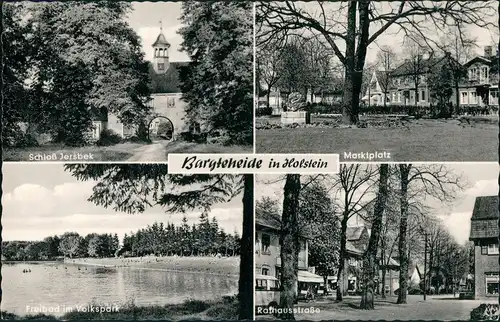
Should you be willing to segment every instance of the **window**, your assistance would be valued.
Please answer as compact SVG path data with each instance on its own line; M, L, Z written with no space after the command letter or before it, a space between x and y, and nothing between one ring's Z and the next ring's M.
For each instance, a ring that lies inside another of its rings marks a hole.
M158 70L161 71L165 70L165 64L163 63L158 63L157 66Z
M262 268L262 275L269 275L269 269L267 268Z
M499 245L497 244L489 244L487 247L487 254L490 255L498 255L499 253Z
M488 82L488 68L489 67L485 66L481 68L481 75L480 73L481 81L484 82Z
M269 249L271 240L270 235L264 234L262 236L262 253L268 255L270 255L270 251Z
M175 106L175 98L173 97L168 97L167 100L167 107L172 108L176 107Z
M255 289L258 290L267 290L267 280L262 279L258 279L257 278L256 283Z
M421 96L420 100L423 101L425 101L426 97L425 99L425 92L423 89L421 92Z
M485 273L486 283L486 295L491 296L498 296L499 292L499 277L498 272L493 272L491 273Z
M397 101L400 102L401 102L401 92L398 92L397 97Z
M481 245L481 255L487 255L488 253L488 246L486 245Z
M101 123L99 122L94 122L92 132L92 139L99 140L101 131Z
M461 103L464 104L468 104L468 93L466 92L461 92Z
M473 104L477 104L477 94L474 90L474 92L470 92L470 103Z

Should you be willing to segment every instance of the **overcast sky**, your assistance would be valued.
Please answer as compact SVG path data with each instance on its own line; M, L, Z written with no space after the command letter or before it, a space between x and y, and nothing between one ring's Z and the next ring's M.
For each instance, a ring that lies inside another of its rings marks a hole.
M151 60L153 55L153 50L152 45L160 32L160 21L162 21L163 33L168 41L171 45L170 52L170 61L174 62L179 61L188 61L189 59L186 53L178 51L182 42L182 37L177 32L182 25L179 19L181 15L181 2L132 2L133 10L129 15L127 20L129 24L138 34L141 38L146 60Z
M405 35L397 25L394 24L383 32L368 48L366 59L367 64L375 62L379 48L383 46L388 46L401 56L404 54L403 40ZM345 34L346 30L346 17L347 7L346 2L323 2L325 14L328 20L336 23L328 22L328 30ZM476 53L482 55L484 51L484 46L488 46L498 42L498 26L487 29L478 27L474 25L463 25L463 27L469 37L476 38L477 44ZM309 2L296 2L296 7L301 9L311 16L323 23L322 17L320 17L321 9L316 0ZM401 1L381 1L379 2L372 2L378 12L386 14L391 12L391 8L395 13ZM447 33L443 32L438 32L434 25L430 25L430 19L426 19L429 23L423 33L428 37L436 40L449 37ZM496 24L499 14L491 13L492 17L485 16L484 20ZM345 53L345 42L337 38L335 42L342 53ZM371 23L370 28L370 35L373 35L376 31L380 29L381 25L376 23ZM306 35L310 35L309 31L301 30L296 30L292 33L303 33ZM427 2L431 5L431 1Z
M499 166L495 163L482 163L470 164L447 164L446 167L455 174L462 176L465 187L464 191L458 193L454 202L450 205L445 205L435 200L427 198L426 203L433 208L435 214L442 219L444 224L459 243L463 244L468 240L470 229L470 219L472 215L475 199L478 196L483 196L498 195L498 184ZM284 182L283 180L276 182L279 176L269 176L257 175L257 187L255 193L256 200L260 200L262 197L267 196L273 198L278 198L282 204ZM356 225L355 221L351 221L350 225Z
M124 234L143 228L155 222L171 222L179 225L183 214L165 214L162 209L158 207L151 209L144 213L135 215L120 213L97 206L86 200L91 195L94 182L79 182L68 173L63 170L63 165L57 164L35 164L3 163L3 191L2 202L3 206L2 219L3 230L2 234L3 240L40 240L50 235L59 234L70 231L75 231L82 235L93 233L116 233L122 238ZM238 196L228 203L216 205L208 216L217 218L222 229L229 233L236 231L241 235L242 225L242 197ZM186 214L188 220L190 224L197 222L201 212L191 212Z

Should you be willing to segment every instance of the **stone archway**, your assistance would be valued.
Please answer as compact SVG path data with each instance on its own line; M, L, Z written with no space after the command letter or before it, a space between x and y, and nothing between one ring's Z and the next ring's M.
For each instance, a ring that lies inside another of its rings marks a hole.
M148 129L148 139L153 141L154 140L167 140L169 141L173 139L174 133L174 124L169 118L165 116L159 115L155 116L149 121L147 129Z

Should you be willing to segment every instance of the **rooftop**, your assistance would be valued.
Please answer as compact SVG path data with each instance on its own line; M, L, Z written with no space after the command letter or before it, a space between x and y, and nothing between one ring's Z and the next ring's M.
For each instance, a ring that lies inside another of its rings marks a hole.
M482 197L477 197L475 203L471 219L471 227L469 240L485 239L494 238L498 238L499 230L498 225L499 209L498 196L480 196Z
M169 47L171 46L169 42L168 42L163 34L164 33L160 33L157 37L156 41L152 44L153 47L160 46L164 46Z
M188 66L190 62L170 62L167 71L163 74L157 74L154 70L152 65L150 63L150 72L149 70L150 78L150 89L153 94L160 93L182 93L181 88L180 74L183 68Z

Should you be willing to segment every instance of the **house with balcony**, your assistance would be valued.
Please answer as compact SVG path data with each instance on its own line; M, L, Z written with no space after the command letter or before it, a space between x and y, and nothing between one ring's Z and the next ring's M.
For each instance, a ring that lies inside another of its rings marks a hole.
M270 275L280 279L281 277L280 239L281 223L281 218L272 214L256 212L255 225L256 234L255 239L255 274ZM301 236L299 241L300 243L300 249L298 257L298 290L303 292L312 286L317 291L320 285L324 283L324 278L309 271L308 260L308 241L306 236Z
M476 198L471 219L471 227L469 240L474 242L474 296L476 299L487 298L498 298L499 292L499 273L500 269L499 260L499 244L498 240L499 232L498 228L499 208L499 200L498 196L481 196Z
M485 107L498 107L499 101L499 93L498 84L499 80L498 61L498 48L495 55L493 52L493 46L485 46L483 55L477 56L472 59L465 64L464 67L467 71L467 76L461 83L459 87L460 95L460 106Z

